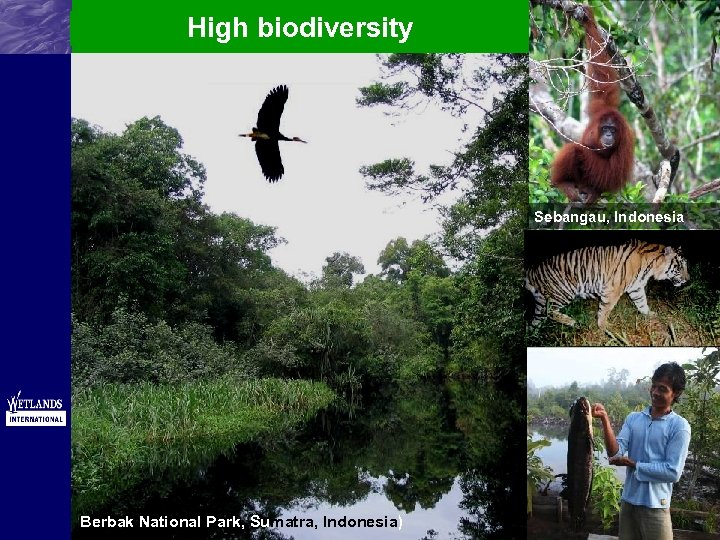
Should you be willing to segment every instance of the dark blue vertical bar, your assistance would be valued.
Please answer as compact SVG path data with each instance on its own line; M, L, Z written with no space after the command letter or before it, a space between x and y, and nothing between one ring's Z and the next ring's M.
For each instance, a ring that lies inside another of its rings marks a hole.
M0 538L14 538L62 540L70 537L70 152L70 54L0 54L0 183L3 197L0 224L2 255L0 271L2 321L0 327L0 402L3 411L0 423L0 488L3 492L0 507ZM68 427L6 427L7 399L19 393L28 399L61 399L68 418Z

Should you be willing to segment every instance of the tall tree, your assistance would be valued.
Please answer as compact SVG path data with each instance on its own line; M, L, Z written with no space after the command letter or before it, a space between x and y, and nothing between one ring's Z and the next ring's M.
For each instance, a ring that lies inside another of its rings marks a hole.
M325 263L322 268L322 278L324 286L340 286L348 288L353 285L353 274L363 274L365 270L364 266L359 258L351 255L346 252L336 252L325 259Z
M152 316L165 316L167 306L183 296L186 270L174 254L175 241L184 223L205 213L200 201L205 177L205 168L180 150L183 141L178 132L157 118L144 118L130 125L121 135L107 134L81 120L72 120L72 211L71 215L73 280L72 285L73 310L80 317L107 318L121 299L129 301Z
M450 272L442 256L434 246L427 240L415 240L410 245L404 237L398 237L388 243L379 256L377 261L381 268L381 274L392 281L401 282L407 280L410 272L416 269L421 275L444 277L448 276Z
M443 207L443 245L461 264L457 283L462 299L456 311L455 348L465 361L499 377L523 378L524 350L522 343L523 311L521 288L523 252L523 230L527 214L528 118L527 58L522 55L505 54L482 56L426 54L392 54L384 62L386 81L395 77L400 81L379 82L362 89L359 104L369 106L381 104L401 111L432 99L452 115L463 115L471 109L481 112L481 119L449 165L432 165L427 173L416 173L412 160L406 157L398 157L360 168L369 188L391 194L411 190L422 193L424 201L436 201L442 193L453 192L456 201ZM393 251L403 254L403 245L396 245ZM491 95L489 111L482 103Z
M195 321L211 324L217 338L252 343L269 323L272 313L297 304L303 287L298 282L272 267L268 251L283 242L272 227L257 224L233 214L214 215L201 201L205 172L203 166L181 151L183 142L178 132L157 117L141 119L131 124L119 135L106 133L83 120L73 119L72 126L72 233L73 310L77 319L108 323L119 304L153 319L172 323Z

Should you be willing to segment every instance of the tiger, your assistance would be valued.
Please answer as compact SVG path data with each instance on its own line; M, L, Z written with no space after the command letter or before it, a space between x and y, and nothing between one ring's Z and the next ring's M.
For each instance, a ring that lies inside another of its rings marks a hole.
M525 286L534 297L534 312L531 326L537 326L546 316L565 325L574 326L577 322L572 318L559 312L559 308L566 306L575 298L600 298L597 319L598 327L602 329L606 326L609 314L623 295L627 293L639 312L648 316L654 316L648 305L645 288L651 277L657 280L669 280L678 288L690 279L686 260L681 249L634 239L620 245L612 246L594 246L581 248L554 256L526 271Z

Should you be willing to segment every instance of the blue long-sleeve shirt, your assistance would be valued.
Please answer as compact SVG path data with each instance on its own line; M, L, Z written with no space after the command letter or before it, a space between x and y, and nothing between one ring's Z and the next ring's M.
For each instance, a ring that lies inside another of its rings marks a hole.
M631 504L654 508L669 508L674 482L678 481L684 468L690 440L691 428L687 420L674 412L658 418L651 418L650 407L642 411L632 413L627 417L617 439L619 450L615 456L627 455L637 463L635 469L629 468L621 498Z

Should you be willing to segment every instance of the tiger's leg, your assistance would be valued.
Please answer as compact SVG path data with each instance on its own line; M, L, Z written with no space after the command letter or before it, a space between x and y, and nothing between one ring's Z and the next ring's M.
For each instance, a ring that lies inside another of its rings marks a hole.
M533 310L533 317L531 322L531 326L538 326L546 316L547 300L540 290L526 280L525 286L528 291L532 294L534 303Z
M639 312L650 317L657 315L652 311L651 311L648 304L647 299L645 287L642 283L638 287L627 291L629 296Z
M575 320L567 315L560 313L559 309L563 307L566 304L562 304L549 299L547 303L547 314L549 318L563 324L570 326L575 326L576 322Z
M598 327L602 330L606 325L609 314L616 305L622 294L615 291L608 290L604 290L600 297L600 304L598 312Z
M531 326L537 326L545 319L546 315L546 311L547 303L545 297L538 291L533 291L534 303L534 309L533 318L531 322Z
M545 317L545 306L540 304L536 302L534 310L533 318L531 322L531 326L538 326L542 322Z

